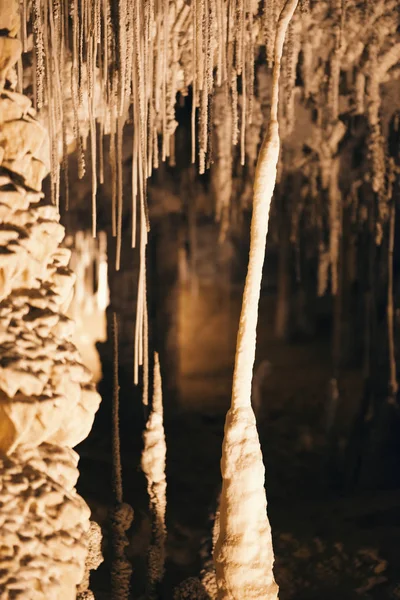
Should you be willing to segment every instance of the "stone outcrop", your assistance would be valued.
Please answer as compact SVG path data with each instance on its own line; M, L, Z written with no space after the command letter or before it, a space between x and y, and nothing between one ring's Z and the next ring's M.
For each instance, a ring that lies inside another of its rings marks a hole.
M85 534L89 525L90 509L74 489L78 474L77 466L78 456L74 451L63 447L43 444L37 448L23 448L0 460L0 531L2 551L0 561L0 598L25 600L48 599L67 600L76 598L76 585L83 577L87 551Z
M84 576L78 588L78 600L94 600L94 595L89 589L90 570L96 570L103 561L103 557L101 549L102 539L101 527L95 522L91 520L89 532L87 532L88 548L88 553L86 559L86 563Z
M12 90L15 79L14 66L21 53L21 43L13 37L19 29L17 0L0 1L0 26L10 34L0 38L0 508L0 599L49 600L67 600L76 598L77 587L86 576L85 567L90 541L90 509L76 491L78 455L71 449L89 434L100 399L89 372L82 363L78 351L71 341L74 323L64 315L73 296L74 275L68 268L70 250L58 247L65 234L57 209L46 201L41 193L42 181L49 171L49 142L46 129L37 121L30 100Z

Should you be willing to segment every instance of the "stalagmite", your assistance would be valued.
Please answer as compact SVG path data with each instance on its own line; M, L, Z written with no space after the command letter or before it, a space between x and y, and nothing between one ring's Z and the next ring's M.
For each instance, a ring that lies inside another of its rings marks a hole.
M148 555L148 584L146 597L153 598L155 593L157 584L162 580L164 573L166 529L165 523L166 503L166 477L165 473L166 457L166 445L163 422L162 389L159 359L155 352L154 361L154 386L151 412L147 422L146 429L143 435L144 441L144 447L141 464L147 479L147 486L150 504L150 512L152 520L153 536Z
M111 594L112 600L128 600L130 593L130 581L132 573L132 567L125 554L125 549L129 543L126 533L132 524L133 518L133 510L131 506L123 501L123 492L119 424L119 381L118 372L119 368L118 339L118 322L116 313L113 312L113 348L114 352L113 361L113 472L113 486L115 502L110 514L112 545L111 588Z
M0 136L1 159L0 194L1 225L0 298L0 501L3 507L0 519L0 594L2 598L73 600L76 596L76 587L84 576L90 509L75 491L78 456L71 448L88 436L100 399L71 339L75 326L65 315L73 293L74 277L68 266L70 251L58 247L64 236L57 209L44 201L40 191L43 178L49 171L47 133L37 121L29 100L12 90L13 69L22 48L13 37L2 37L10 42L1 46L0 91L0 113L4 116ZM18 3L11 1L10 14L18 15ZM11 36L14 27L5 25Z
M264 468L254 415L251 405L251 385L255 353L258 306L267 235L269 210L275 184L279 150L278 108L280 67L285 34L297 5L297 0L287 0L279 17L275 38L271 112L267 134L260 151L255 178L249 264L246 280L237 343L231 408L227 414L221 464L223 482L220 505L220 530L214 553L219 600L238 600L242 599L273 600L277 598L278 588L273 575L273 552L270 526L266 511L266 500L264 486Z

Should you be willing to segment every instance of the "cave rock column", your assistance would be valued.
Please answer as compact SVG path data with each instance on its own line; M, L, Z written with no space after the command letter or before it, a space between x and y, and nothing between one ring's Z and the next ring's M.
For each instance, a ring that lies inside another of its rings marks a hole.
M71 449L88 435L100 400L88 371L82 364L78 352L70 340L74 324L64 315L73 293L74 277L68 266L70 251L59 247L64 235L57 208L46 202L41 191L42 181L49 171L49 142L47 132L36 119L30 100L15 91L16 76L14 67L21 55L21 44L15 37L19 29L18 0L0 0L0 177L0 525L0 598L69 600L76 598L76 587L84 577L90 526L90 509L76 491L78 454Z

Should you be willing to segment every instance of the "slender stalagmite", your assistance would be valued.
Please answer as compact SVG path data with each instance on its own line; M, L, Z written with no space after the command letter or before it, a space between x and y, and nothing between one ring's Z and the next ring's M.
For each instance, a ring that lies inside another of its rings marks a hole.
M166 502L166 477L165 473L166 459L166 445L163 422L162 385L158 353L154 355L154 377L152 406L150 415L143 435L144 447L142 458L142 467L147 479L147 486L149 497L153 536L148 555L148 576L146 597L150 599L155 597L157 583L161 582L164 572L166 528L165 524Z
M273 552L270 526L266 510L266 499L264 487L264 468L254 415L251 405L251 392L252 374L255 356L258 307L268 227L269 210L275 184L280 145L278 122L278 107L280 67L285 34L299 0L287 0L280 15L276 31L270 120L266 137L261 148L255 176L254 194L249 263L244 292L237 342L231 408L227 414L221 464L223 482L220 505L220 530L214 553L218 591L218 600L275 600L278 595L278 588L273 575Z
M110 514L112 541L111 590L111 600L128 600L130 592L130 581L132 573L132 567L125 554L125 549L129 544L126 532L131 526L133 518L133 511L130 505L123 502L122 468L121 463L119 425L119 380L118 373L119 369L118 336L118 322L116 313L114 311L113 316L113 418L113 484L115 499L115 504Z

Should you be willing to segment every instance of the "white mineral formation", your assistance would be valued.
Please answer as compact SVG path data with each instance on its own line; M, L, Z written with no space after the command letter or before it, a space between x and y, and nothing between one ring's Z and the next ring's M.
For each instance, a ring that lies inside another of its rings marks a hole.
M159 359L155 352L154 369L154 387L151 412L143 435L144 441L144 448L142 458L142 467L147 479L147 486L150 503L150 510L153 522L153 539L149 549L148 564L149 594L153 594L155 585L162 580L164 572L165 548L166 529L165 524L166 502L166 477L165 473L166 459L166 445L163 422L162 387Z
M285 35L297 4L297 0L287 0L280 15L276 31L270 120L266 137L260 151L255 177L249 265L246 280L238 334L231 408L227 414L221 464L223 483L220 504L219 536L215 546L214 556L219 600L277 600L278 587L274 580L273 571L274 558L270 527L266 509L266 499L264 487L264 468L254 414L251 405L252 370L254 365L259 298L268 227L269 210L275 184L280 145L278 123L278 110L280 66Z
M19 30L19 2L0 0L0 29L10 34L0 38L0 549L0 600L72 600L76 598L76 587L83 579L87 552L90 509L74 489L78 476L78 456L71 448L84 439L90 430L100 399L93 385L91 375L82 363L79 354L70 340L75 326L63 313L71 300L75 278L68 266L70 251L58 247L64 236L57 209L45 201L41 192L42 180L49 170L49 146L47 132L37 121L29 99L11 90L15 81L14 66L21 54L21 43L13 37Z

